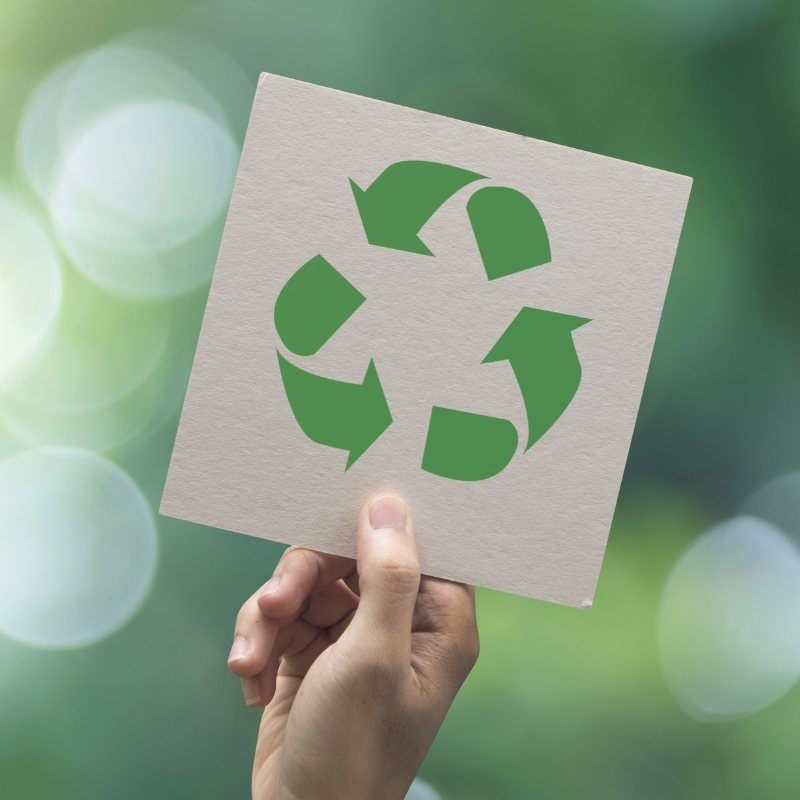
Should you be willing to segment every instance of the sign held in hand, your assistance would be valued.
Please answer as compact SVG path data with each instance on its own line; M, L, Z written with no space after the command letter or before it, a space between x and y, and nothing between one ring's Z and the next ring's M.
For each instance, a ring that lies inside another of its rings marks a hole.
M360 505L380 490L397 491L413 506L423 572L587 608L591 604L692 180L681 176L271 75L261 75L162 503L164 514L343 555L354 555L353 524Z

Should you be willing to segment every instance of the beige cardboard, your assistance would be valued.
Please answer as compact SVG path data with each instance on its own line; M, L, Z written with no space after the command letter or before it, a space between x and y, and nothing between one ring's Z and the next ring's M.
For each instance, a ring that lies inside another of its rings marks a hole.
M333 553L353 555L356 511L374 492L394 489L412 505L423 569L428 574L582 607L591 605L691 184L690 178L267 74L259 83L161 507L162 514ZM323 254L368 299L314 357L291 357L298 366L328 377L361 382L370 357L374 359L395 422L346 473L347 452L308 441L291 414L278 371L273 313L275 298L289 276L317 252ZM521 452L527 430L523 403L508 362L480 364L499 334L523 305L592 318L573 334L584 375L576 397L558 421L527 453ZM450 163L491 177L452 196L420 233L435 258L368 245L347 179L365 188L392 162L414 159ZM525 193L538 207L551 238L552 264L488 282L464 207L472 191L486 184L511 186ZM419 469L430 410L434 404L511 419L520 433L521 449L503 473L484 481L458 483Z

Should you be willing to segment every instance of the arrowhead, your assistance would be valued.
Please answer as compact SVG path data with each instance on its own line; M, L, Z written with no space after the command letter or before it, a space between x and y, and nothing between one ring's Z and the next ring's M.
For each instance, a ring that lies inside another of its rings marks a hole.
M483 363L509 360L524 400L528 422L527 450L553 425L574 397L580 383L582 372L572 337L572 331L591 320L584 318L524 306L485 358Z
M360 396L360 424L357 435L350 447L348 460L345 467L345 471L349 469L392 423L392 416L373 360L371 360L362 383L362 390Z
M416 230L408 230L403 219L395 216L394 199L384 194L362 189L350 178L350 184L368 243L374 245L424 255L433 255L429 249L419 238Z
M531 307L523 307L498 340L481 363L488 363L505 360L512 360L534 347L540 342L547 342L558 339L591 321L590 319Z

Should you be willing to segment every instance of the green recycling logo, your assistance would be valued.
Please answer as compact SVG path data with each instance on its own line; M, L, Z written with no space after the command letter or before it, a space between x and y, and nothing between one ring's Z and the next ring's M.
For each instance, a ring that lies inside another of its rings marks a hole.
M571 333L590 319L523 306L487 353L482 363L508 360L520 389L528 423L525 451L531 448L561 416L578 390L582 371ZM313 442L349 452L345 470L350 468L394 421L373 359L369 361L362 383L352 383L321 376L298 367L278 350L279 369L290 408L302 432ZM429 256L433 255L417 234L438 208L456 192L485 176L447 164L424 161L402 161L389 165L366 190L349 181L368 243L372 245ZM274 307L275 327L285 348L296 356L311 356L319 350L367 299L320 254L298 268L281 289ZM489 282L545 264L551 260L549 238L539 211L528 197L511 187L487 186L477 189L467 201L467 211ZM515 425L506 419L433 405L420 468L447 479L470 481L485 480L501 472L517 453L519 438Z

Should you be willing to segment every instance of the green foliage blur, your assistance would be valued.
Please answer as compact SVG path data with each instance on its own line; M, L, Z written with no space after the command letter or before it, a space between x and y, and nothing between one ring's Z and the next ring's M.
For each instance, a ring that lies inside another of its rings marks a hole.
M478 596L482 655L420 772L447 800L554 798L790 798L800 796L796 743L800 688L755 715L722 724L698 723L683 712L664 683L656 643L656 613L663 584L681 553L710 523L733 515L750 491L800 463L800 281L798 231L800 212L800 5L778 0L577 0L571 3L446 0L193 3L183 0L104 3L99 0L0 0L0 182L21 184L16 158L19 121L32 90L64 60L131 30L165 25L203 37L236 59L254 88L259 71L273 72L692 176L695 182L596 599L590 614L484 590ZM239 685L225 665L237 608L269 575L282 550L278 545L159 517L159 560L154 586L137 614L121 630L92 646L63 650L40 649L0 636L0 796L9 800L60 798L247 798L258 714L243 706ZM179 412L179 396L166 418L105 455L128 471L157 510ZM168 306L192 341L197 337L208 284ZM0 427L0 454L25 448ZM237 133L240 142L249 109L241 106Z

